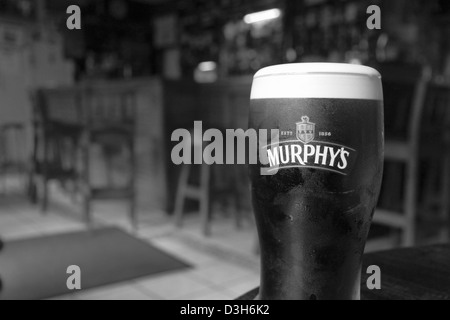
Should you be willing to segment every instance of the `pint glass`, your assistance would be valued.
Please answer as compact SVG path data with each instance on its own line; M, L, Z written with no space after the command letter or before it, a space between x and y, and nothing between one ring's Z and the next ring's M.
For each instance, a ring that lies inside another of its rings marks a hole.
M371 68L357 65L322 63L278 65L262 69L255 75L252 87L249 127L258 131L260 155L256 164L250 165L250 175L253 207L259 236L261 257L261 270L260 299L319 300L360 300L360 283L363 252L380 189L383 169L384 136L383 97L380 73Z

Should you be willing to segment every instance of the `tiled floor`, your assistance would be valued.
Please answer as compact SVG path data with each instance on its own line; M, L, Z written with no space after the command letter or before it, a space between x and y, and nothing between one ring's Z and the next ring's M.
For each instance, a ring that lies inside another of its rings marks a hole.
M88 290L82 290L68 296L56 297L55 299L109 300L126 299L146 300L153 299L197 299L201 300L232 299L259 285L259 258L255 253L255 232L251 221L247 221L241 230L236 229L232 217L218 217L214 219L212 235L207 238L201 234L198 216L194 214L188 215L182 229L175 228L170 218L162 212L142 212L138 232L133 231L124 213L126 209L122 203L107 202L95 206L95 220L97 226L108 225L116 225L172 255L192 265L187 271L173 272ZM80 230L86 230L80 215L76 210L77 206L67 201L52 203L47 214L42 215L38 207L32 206L24 198L0 196L0 235L5 241Z
M183 229L176 228L168 214L155 210L145 210L140 213L139 230L133 230L125 214L126 204L112 201L96 204L94 208L95 227L115 225L193 266L186 271L172 272L126 282L88 290L82 290L70 295L56 298L57 299L96 300L138 299L143 300L156 299L160 300L189 299L209 300L218 299L233 299L259 285L259 256L255 253L256 232L251 218L247 219L240 230L236 228L234 219L230 216L216 214L212 224L212 234L209 238L202 235L199 218L196 214L186 215ZM58 194L57 190L52 190L52 202L47 214L43 215L37 207L30 204L22 197L15 197L0 195L0 237L7 241L66 232L80 231L86 228L79 210L80 205ZM366 247L366 252L383 249L384 243L373 242Z

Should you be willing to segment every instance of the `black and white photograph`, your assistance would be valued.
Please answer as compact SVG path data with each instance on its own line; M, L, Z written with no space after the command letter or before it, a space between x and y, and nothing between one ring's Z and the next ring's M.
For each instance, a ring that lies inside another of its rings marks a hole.
M118 300L175 301L175 305L159 305L160 311L173 318L282 317L275 300L296 300L450 300L450 1L441 0L0 0L0 300Z

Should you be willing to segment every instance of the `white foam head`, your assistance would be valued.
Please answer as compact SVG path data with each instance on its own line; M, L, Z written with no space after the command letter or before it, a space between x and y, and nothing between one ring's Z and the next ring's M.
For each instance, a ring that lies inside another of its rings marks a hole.
M286 64L273 66L261 69L254 76L251 94L251 99L290 98L320 98L353 99L383 100L383 96L381 80L381 76L379 72L372 68L360 65L331 63L299 63L295 64Z

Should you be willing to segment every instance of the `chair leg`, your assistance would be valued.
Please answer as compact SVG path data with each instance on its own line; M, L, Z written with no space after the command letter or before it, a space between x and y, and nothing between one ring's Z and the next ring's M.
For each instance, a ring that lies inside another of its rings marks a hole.
M42 214L47 214L48 206L49 198L48 200L49 194L49 181L45 176L42 180L43 187L42 189L43 191L41 208Z
M25 130L24 127L21 127L20 132L18 143L21 147L21 151L19 157L19 161L20 173L22 177L24 195L26 196L28 195L29 185L28 175L29 171L29 163L27 163L28 155Z
M48 169L49 163L48 159L50 158L50 150L49 141L47 141L51 138L47 135L45 135L43 143L44 150L43 151L44 155L43 166L42 177L43 175L42 181L43 185L42 188L43 192L42 199L42 204L41 209L43 214L47 213L48 205L48 197L49 189L48 191L49 178Z
M138 219L136 207L136 200L134 194L130 200L130 218L132 227L136 232L138 229Z
M201 176L200 187L201 191L200 202L200 213L202 222L203 230L203 234L208 237L211 233L211 227L210 223L211 219L210 193L210 181L211 167L204 163L201 167Z
M84 221L89 229L92 225L92 195L89 182L89 172L85 172L85 178L83 186L83 211ZM89 169L84 169L87 170Z
M188 188L188 183L191 167L190 165L183 165L181 169L180 175L178 180L178 184L175 202L174 218L174 222L177 227L182 227L183 223L183 213L186 190L187 186Z
M105 151L103 155L104 157L105 163L106 175L107 183L108 187L112 187L114 186L113 171L112 159Z
M83 189L83 213L85 222L88 228L92 227L92 193L90 183L90 140L89 136L84 138L84 145L82 146L83 158L83 168L82 177L83 181L82 185Z
M36 185L35 180L30 178L28 188L28 195L30 203L34 205L37 204L38 200L37 199L37 189Z
M239 165L234 165L234 169L232 182L233 188L233 197L235 204L234 209L235 211L234 216L235 214L235 219L236 227L238 230L242 229L243 211L243 204L242 193L240 189L240 178Z
M40 141L36 126L33 126L33 144L32 148L33 148L30 161L31 164L29 168L29 199L32 204L38 204L38 195L37 178L38 156L38 151L41 144Z
M7 193L6 186L6 173L4 167L4 163L5 165L8 161L7 150L5 133L3 127L1 127L0 130L0 189L0 194L5 194Z
M441 218L445 226L440 230L439 240L445 243L450 240L450 198L449 200L450 194L450 153L446 152L443 162L442 168L443 168L442 178L441 199Z
M138 228L138 217L136 207L136 161L134 143L132 140L130 143L130 163L131 175L129 183L129 189L131 190L130 209L130 218L132 226L132 227L136 232Z
M417 179L418 165L417 160L415 155L413 158L407 165L407 170L405 182L406 193L405 194L404 208L406 217L406 225L404 229L402 240L402 246L409 247L414 245L416 240L416 214L417 210L416 206L417 190Z
M91 200L89 195L85 195L83 207L84 215L84 219L87 226L90 227L92 226L92 214L91 216L92 207Z
M4 171L0 169L0 181L1 187L0 194L7 194L6 185L6 175Z
M136 199L135 182L134 173L132 173L133 176L131 180L130 185L129 187L131 191L131 195L129 201L129 217L131 224L133 230L136 231L138 230L138 222L139 224L138 217L138 213L136 207ZM134 165L132 169L132 172L134 172Z
M78 183L75 177L75 179L71 181L71 188L70 199L72 203L73 204L77 204L78 201L79 187Z

